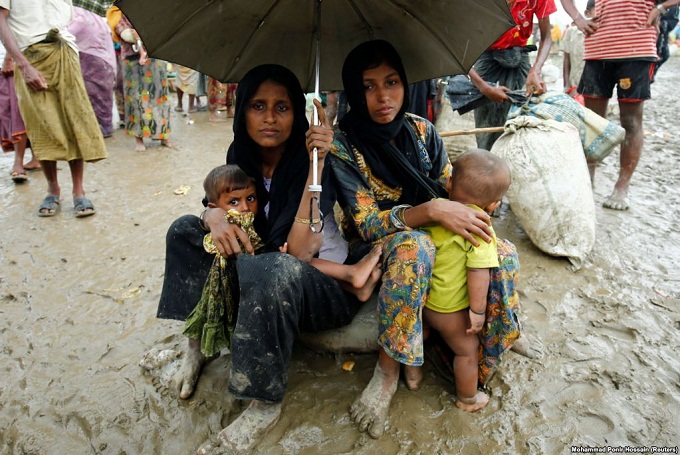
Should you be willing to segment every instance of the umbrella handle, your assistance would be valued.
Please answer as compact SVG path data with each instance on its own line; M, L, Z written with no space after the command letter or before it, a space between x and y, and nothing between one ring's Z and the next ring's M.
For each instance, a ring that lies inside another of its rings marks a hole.
M313 192L321 192L323 187L319 184L318 177L318 149L315 147L313 150L312 173L313 173L312 184L308 186L308 191ZM314 105L313 118L313 124L316 125L319 123L319 117L316 105ZM315 93L315 98L318 99L319 97L318 93L319 92Z

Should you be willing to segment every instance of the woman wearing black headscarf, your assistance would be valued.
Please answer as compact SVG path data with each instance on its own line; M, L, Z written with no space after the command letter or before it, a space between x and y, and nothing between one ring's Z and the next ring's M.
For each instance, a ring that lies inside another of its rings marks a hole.
M305 98L297 78L287 69L278 65L262 65L250 70L238 84L234 125L234 138L227 155L227 163L238 165L255 180L260 209L255 221L255 229L264 242L266 253L257 255L241 254L240 241L248 253L254 252L247 236L239 227L224 220L224 211L218 208L207 209L201 217L187 215L172 223L167 235L166 271L157 317L184 320L198 302L214 256L204 251L202 238L208 230L223 257L236 257L238 313L231 344L231 368L228 390L238 398L254 400L242 415L220 433L221 442L233 452L250 449L278 419L288 379L288 370L294 338L299 332L317 332L349 324L359 307L359 302L346 296L338 283L306 263L320 250L323 235L310 229L310 205L312 194L306 188L312 181L311 151L315 146L319 151L318 176L323 175L325 157L334 136L320 108L320 118L324 126L309 127L305 114ZM206 358L201 354L199 340L189 340L189 348L175 382L182 399L191 395ZM324 188L321 211L332 213L333 194L329 185ZM283 243L288 243L288 255L278 252ZM321 217L317 211L311 218Z
M379 358L372 380L351 408L351 415L360 428L376 438L382 435L391 399L397 387L401 364L405 364L406 382L409 388L418 388L421 377L419 367L423 362L422 309L428 294L435 252L434 244L426 234L415 229L430 223L439 224L477 244L472 234L489 241L488 215L443 198L447 198L444 187L451 174L451 164L440 137L430 121L405 112L408 105L408 82L400 57L392 45L382 40L374 40L359 45L347 56L343 68L343 83L350 109L337 128L329 162L332 172L332 180L345 216L343 228L350 247L350 257L360 257L372 243L382 243L383 272L379 298Z

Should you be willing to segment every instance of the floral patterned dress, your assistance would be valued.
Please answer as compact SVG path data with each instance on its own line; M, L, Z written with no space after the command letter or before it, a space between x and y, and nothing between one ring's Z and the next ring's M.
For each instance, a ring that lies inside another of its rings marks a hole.
M350 145L342 131L337 131L329 161L339 202L343 210L343 230L349 243L350 257L361 257L372 244L382 244L382 259L383 269L382 282L379 292L379 343L392 358L407 365L423 365L422 308L427 298L436 248L426 233L403 226L399 220L398 211L404 206L399 204L402 188L389 186L375 176L366 163L361 151ZM438 175L437 180L444 185L451 175L452 167L442 141L432 124L421 118L406 113L406 121L416 134L421 169L428 175Z

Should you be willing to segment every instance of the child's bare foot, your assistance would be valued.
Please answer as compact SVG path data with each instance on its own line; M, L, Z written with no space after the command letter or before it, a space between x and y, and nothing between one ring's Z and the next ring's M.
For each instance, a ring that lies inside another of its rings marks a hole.
M475 396L469 398L457 396L456 402L455 403L458 408L468 412L475 412L480 410L486 406L489 401L489 397L484 392L478 391Z
M382 253L382 248L380 245L376 245L371 248L368 254L355 264L351 266L352 270L352 279L350 283L354 288L361 288L366 284L379 261Z
M143 141L143 138L139 137L135 137L135 151L138 152L142 152L146 150L146 148Z
M415 391L419 390L423 380L423 374L421 366L417 366L403 365L404 381L408 390Z
M360 397L355 400L350 409L350 414L351 418L358 426L360 431L367 431L370 436L375 439L381 437L384 432L390 403L397 389L398 383L398 374L395 376L388 376L378 364L375 368L373 377L362 393Z
M615 210L624 211L629 209L629 205L627 199L627 191L622 191L615 189L612 193L603 204L604 207Z
M196 383L201 372L202 368L208 359L200 352L200 344L188 348L179 370L172 378L172 383L174 387L179 393L180 399L188 399L194 392Z
M357 298L360 302L364 302L368 301L373 294L373 292L380 279L382 275L382 268L378 265L376 265L370 275L368 279L362 287L353 289L353 292Z
M254 400L243 412L238 418L220 432L219 437L220 448L215 447L210 444L206 444L196 452L201 455L206 455L214 453L226 454L237 454L250 453L253 448L277 422L281 413L281 403L271 404Z

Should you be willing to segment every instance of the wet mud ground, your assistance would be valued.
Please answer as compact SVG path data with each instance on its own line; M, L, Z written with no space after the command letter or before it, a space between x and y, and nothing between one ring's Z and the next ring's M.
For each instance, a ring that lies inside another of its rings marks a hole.
M296 348L282 418L254 451L259 454L457 454L569 454L571 446L677 446L680 439L680 274L676 265L680 252L677 222L680 218L680 180L678 123L680 58L672 58L661 70L645 108L645 148L631 187L629 212L616 212L601 207L618 173L618 151L601 164L594 188L597 218L597 243L582 269L574 273L566 259L546 256L532 245L509 209L493 220L497 234L517 244L521 263L520 291L524 332L540 341L542 356L534 360L509 352L490 385L491 404L481 412L469 415L453 406L451 385L427 369L423 388L411 393L401 384L390 409L388 430L379 441L358 432L348 416L348 408L371 378L376 354L319 354L301 346ZM205 111L185 117L173 112L173 151L152 143L144 153L134 153L134 141L120 130L107 140L109 159L86 167L86 189L99 213L92 218L74 219L68 167L61 164L62 212L54 218L38 218L35 212L47 186L41 173L31 173L29 183L16 187L9 178L12 154L0 156L0 373L0 454L188 454L234 419L245 406L226 394L230 358L223 357L207 365L192 399L181 401L163 386L168 374L139 367L143 354L153 348L180 351L184 346L182 323L154 318L163 278L165 233L172 220L185 213L200 213L203 176L223 161L231 136L231 122L211 124ZM350 373L340 367L348 359L357 362ZM460 142L446 140L453 154Z

